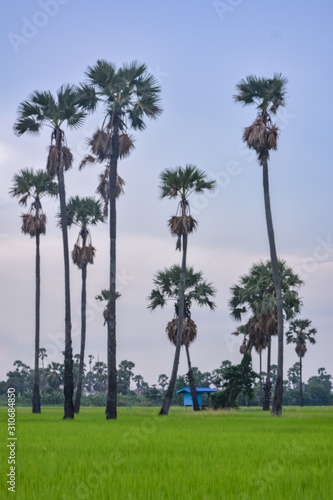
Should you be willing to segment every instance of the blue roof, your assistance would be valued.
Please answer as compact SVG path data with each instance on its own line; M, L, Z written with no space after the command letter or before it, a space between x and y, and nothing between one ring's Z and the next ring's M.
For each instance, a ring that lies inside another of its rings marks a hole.
M208 393L217 392L217 390L215 389L199 387L196 387L196 392L199 393ZM180 393L185 392L190 393L190 389L188 386L177 391L177 393Z

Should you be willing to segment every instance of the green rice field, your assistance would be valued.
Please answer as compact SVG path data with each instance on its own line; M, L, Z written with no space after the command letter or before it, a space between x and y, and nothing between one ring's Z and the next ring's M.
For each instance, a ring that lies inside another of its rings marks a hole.
M280 499L289 500L331 500L333 496L333 407L285 407L282 418L277 418L256 408L227 411L204 411L199 413L172 407L168 417L158 417L158 408L133 408L119 408L117 421L106 421L103 408L83 408L74 420L62 420L63 408L43 408L41 415L33 415L30 408L16 408L15 477L15 493L7 490L7 476L9 472L7 438L7 408L0 408L1 448L1 472L0 499L11 498L17 500L181 500L224 500Z

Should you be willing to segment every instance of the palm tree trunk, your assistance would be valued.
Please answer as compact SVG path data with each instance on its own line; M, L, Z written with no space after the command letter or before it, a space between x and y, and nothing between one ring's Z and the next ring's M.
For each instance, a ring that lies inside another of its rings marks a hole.
M76 392L74 407L74 412L79 414L82 391L83 380L84 364L85 347L86 335L86 286L87 268L87 264L84 264L82 268L82 279L81 302L81 338L80 355L80 359L78 381ZM83 233L83 248L85 245L86 239L86 235L87 234Z
M168 388L165 395L161 409L158 415L168 415L169 408L170 408L175 387L177 376L180 354L182 338L182 334L184 314L185 299L184 294L185 294L186 272L187 237L186 233L182 235L183 250L182 261L181 275L180 279L179 302L179 310L178 321L177 336L175 354L172 372Z
M263 159L263 184L265 207L266 220L272 268L273 278L276 296L278 329L278 360L277 379L271 413L278 416L282 415L283 389L283 311L282 292L275 241L270 201L268 170L268 163L267 159L268 155L268 148Z
M187 375L188 375L189 384L191 393L191 396L193 404L193 410L196 411L200 411L200 408L198 402L196 389L194 381L193 373L191 365L189 350L189 346L185 344L186 354L187 355L188 367L189 370Z
M118 147L119 149L118 138L118 131L115 131L112 137L112 151L109 176L109 186L110 190L109 197L109 209L110 251L110 280L109 284L110 294L110 299L108 303L108 318L107 322L108 330L108 386L106 410L106 419L117 419L117 379L116 356L116 193L117 171Z
M62 131L58 129L56 132L56 143L59 153L59 165L57 170L60 204L61 224L63 244L64 264L65 286L65 344L64 367L64 419L73 419L74 415L73 394L74 390L73 381L73 357L72 350L71 327L70 285L69 251L68 244L67 220L64 174L64 169L62 149Z
M262 352L260 352L259 355L259 368L260 372L259 387L259 405L261 406L263 403L263 393L262 395L263 389L261 376L262 372Z
M302 358L300 355L300 407L303 407L303 395L302 378Z
M35 356L34 379L34 387L33 392L32 411L34 413L41 413L40 402L40 388L39 365L39 355L40 333L40 234L38 230L36 232L36 263L35 267L36 283L35 306ZM38 207L36 215L38 218Z
M271 336L269 333L268 337L267 354L267 373L264 388L263 411L269 411L270 407L271 390L272 384L270 379L271 361Z

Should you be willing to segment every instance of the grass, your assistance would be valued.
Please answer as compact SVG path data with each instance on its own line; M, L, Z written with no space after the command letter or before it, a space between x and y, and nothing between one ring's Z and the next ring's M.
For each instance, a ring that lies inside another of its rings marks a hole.
M16 434L17 438L16 457L16 485L15 500L114 500L193 500L249 500L253 499L330 500L333 492L332 457L333 407L286 408L282 418L274 418L265 412L254 409L225 412L208 411L196 413L173 407L167 417L158 417L158 408L120 408L117 421L106 421L103 408L83 408L73 421L62 420L63 412L61 408L43 408L41 415L33 415L28 408L16 408ZM0 408L1 424L1 471L0 498L9 498L12 493L7 491L6 478L9 468L7 461L6 434L7 418L6 409Z

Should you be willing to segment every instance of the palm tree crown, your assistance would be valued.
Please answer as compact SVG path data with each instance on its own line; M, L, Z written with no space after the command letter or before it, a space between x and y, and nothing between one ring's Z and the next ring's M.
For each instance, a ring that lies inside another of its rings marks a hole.
M77 92L73 86L69 85L62 85L56 94L56 98L52 95L50 91L34 91L27 100L23 101L19 106L18 111L19 118L14 126L14 132L19 136L25 133L33 135L38 135L43 125L49 126L53 129L60 128L65 121L69 128L79 128L83 123L86 113L82 108L77 98Z
M276 298L272 267L271 261L255 263L250 269L249 273L241 276L238 284L231 287L232 296L229 302L229 307L232 317L237 321L242 321L242 315L249 312L256 316L262 314L268 313L276 308ZM297 288L303 284L303 282L298 275L293 272L292 268L287 265L285 261L279 259L279 271L281 278L281 285L283 297L283 306L285 317L288 320L295 316L300 310L302 303L298 295Z
M104 60L98 60L95 66L89 67L86 72L88 79L88 83L81 85L78 89L81 105L93 112L96 108L99 101L105 104L105 119L103 125L110 129L114 128L121 131L127 130L129 128L143 130L146 126L143 119L145 115L150 118L156 118L162 111L159 105L160 98L159 97L160 89L154 77L147 72L147 66L136 61L117 69L115 65Z
M306 345L306 341L308 341L312 344L316 343L314 336L318 331L314 328L310 329L311 321L307 319L296 319L290 323L289 327L289 331L286 332L287 344L292 343L296 344L295 351L299 357L304 357L307 350Z
M287 80L280 74L274 74L273 79L269 79L260 77L259 78L253 75L248 76L237 85L238 93L234 96L235 102L241 102L243 105L256 104L258 110L258 114L255 121L248 127L244 128L243 141L247 143L249 147L253 149L257 152L260 165L269 158L269 150L273 149L277 149L278 127L272 123L271 114L276 114L279 107L285 105L286 88Z
M166 305L168 300L178 301L179 295L181 268L179 265L174 265L169 268L157 272L153 280L155 287L151 292L148 298L149 302L149 309L154 310L158 307L162 308ZM216 293L212 284L203 279L203 274L201 271L195 272L193 266L187 268L186 272L185 293L185 301L190 307L193 301L198 305L201 306L207 305L212 311L216 308L215 303L210 300Z
M45 234L46 230L46 216L42 210L41 199L45 196L58 197L58 186L45 171L39 170L35 172L31 169L26 168L19 171L19 173L15 174L13 180L13 185L9 192L10 196L19 198L19 204L26 206L31 197L32 201L28 214L22 214L22 232L26 234L30 234L31 237L35 236L37 231L41 234Z
M160 186L159 184L161 198L180 198L176 215L169 219L168 224L172 235L177 236L177 240L176 249L181 250L181 236L193 232L197 226L197 221L191 215L190 210L189 197L193 192L202 193L206 190L214 190L216 186L216 181L206 181L206 174L202 171L198 169L195 165L187 164L185 168L177 167L174 169L166 169L160 173Z

